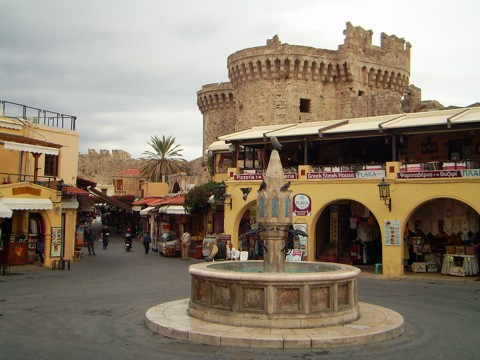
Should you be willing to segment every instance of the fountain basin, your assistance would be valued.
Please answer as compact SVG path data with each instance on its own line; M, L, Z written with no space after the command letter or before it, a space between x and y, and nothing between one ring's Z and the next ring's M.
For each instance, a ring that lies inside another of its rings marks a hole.
M285 262L285 272L263 272L263 261L234 262L203 263L191 265L189 269L191 276L191 297L188 311L190 316L205 321L227 325L276 328L307 328L329 326L351 322L359 319L358 292L357 278L360 273L359 269L349 265L317 262Z

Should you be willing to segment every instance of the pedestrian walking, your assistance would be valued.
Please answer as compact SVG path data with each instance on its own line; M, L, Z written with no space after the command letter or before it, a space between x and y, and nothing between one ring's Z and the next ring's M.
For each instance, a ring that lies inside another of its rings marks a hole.
M87 242L88 252L89 254L87 255L96 255L95 252L94 246L95 244L96 235L92 228L89 226L86 231L85 234L85 239Z
M145 248L145 254L148 254L149 252L150 247L151 239L150 233L148 231L144 233L143 240L143 244Z
M102 237L103 249L107 249L109 242L109 237L110 233L109 229L107 225L106 224L102 230Z

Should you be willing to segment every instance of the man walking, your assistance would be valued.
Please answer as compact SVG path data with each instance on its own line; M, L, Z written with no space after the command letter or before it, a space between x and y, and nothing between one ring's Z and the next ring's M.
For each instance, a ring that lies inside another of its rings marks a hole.
M191 238L191 235L187 232L185 232L182 236L181 243L181 247L182 259L187 260L185 259L189 259L189 250Z
M143 238L143 243L145 250L145 254L148 254L149 252L151 240L150 232L146 231Z
M88 251L89 255L97 255L95 254L95 250L94 248L96 236L95 233L91 227L88 227L85 234L85 240L87 241Z
M106 224L102 230L102 235L103 249L107 249L109 242L109 237L110 233L109 229L107 225Z

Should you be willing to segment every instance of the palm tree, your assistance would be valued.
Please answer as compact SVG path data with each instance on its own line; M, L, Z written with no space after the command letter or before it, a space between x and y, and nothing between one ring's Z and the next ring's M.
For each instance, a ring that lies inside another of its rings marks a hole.
M163 134L161 139L154 135L148 143L153 149L155 151L146 151L142 154L146 156L140 159L142 161L140 170L143 177L145 177L148 181L161 182L164 175L174 174L179 172L186 171L187 165L187 161L183 159L181 153L184 149L179 148L179 145L175 145L175 138L170 136L166 138Z

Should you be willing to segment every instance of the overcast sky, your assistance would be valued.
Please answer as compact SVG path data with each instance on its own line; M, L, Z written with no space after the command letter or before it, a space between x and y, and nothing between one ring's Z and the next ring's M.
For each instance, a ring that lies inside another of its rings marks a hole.
M450 1L330 0L244 0L235 2L224 0L80 0L0 0L0 99L77 116L77 130L80 135L80 153L85 154L88 149L123 149L136 159L152 149L148 144L152 135L175 137L188 161L202 156L202 116L196 104L196 93L205 84L228 81L227 57L234 52L246 48L265 45L266 40L277 34L283 43L335 50L344 42L343 32L347 22L373 32L373 44L379 45L381 32L403 38L412 44L410 82L421 88L423 100L437 100L444 105L468 106L480 100L479 84L480 32L479 18L480 2L463 0Z

